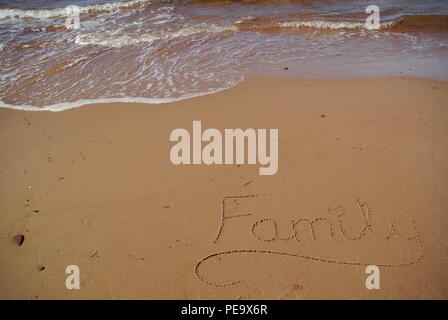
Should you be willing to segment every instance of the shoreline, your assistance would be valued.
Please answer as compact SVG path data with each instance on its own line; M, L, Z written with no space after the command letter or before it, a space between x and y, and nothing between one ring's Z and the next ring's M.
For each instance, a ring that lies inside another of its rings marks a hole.
M114 104L118 103L123 104L135 104L158 105L170 104L189 100L199 98L204 96L211 95L232 89L248 81L252 81L252 79L265 78L270 78L291 79L291 81L349 81L380 80L389 81L387 80L408 79L439 82L443 84L448 82L448 80L444 80L429 78L402 76L365 77L347 78L320 78L292 77L276 75L270 75L250 74L245 76L242 80L231 87L216 89L209 92L193 94L182 97L174 98L154 98L136 97L114 98L101 98L95 99L79 100L72 102L63 102L42 107L29 105L13 105L5 103L0 100L0 109L6 109L22 111L43 111L58 112L85 107L90 105L109 104Z
M219 92L168 104L118 103L93 104L58 112L32 112L0 108L0 278L0 298L5 299L448 299L446 269L447 260L448 196L448 82L416 78L304 79L251 75L234 87ZM170 132L177 128L191 128L193 120L201 120L204 128L275 128L279 130L279 153L278 172L271 176L258 175L258 165L173 165L170 161ZM365 265L381 265L381 290L365 290ZM80 266L81 290L67 290L65 284L67 265ZM10 240L19 234L25 236L20 246ZM306 224L316 220L314 227Z

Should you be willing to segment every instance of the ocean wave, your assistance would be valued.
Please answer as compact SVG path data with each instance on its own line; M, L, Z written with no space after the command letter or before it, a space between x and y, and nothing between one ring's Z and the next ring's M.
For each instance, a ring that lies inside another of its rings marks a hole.
M248 17L231 24L226 25L204 24L180 27L176 30L171 29L165 30L159 30L148 32L129 33L109 32L97 32L76 35L75 43L83 45L93 45L108 46L117 48L144 43L149 43L158 40L168 40L180 37L185 37L198 34L210 34L228 32L248 31L263 32L282 32L282 30L293 29L338 30L366 30L365 22L361 21L325 20L321 19L309 20L292 20L278 21L265 17ZM425 16L403 16L389 20L384 20L380 22L380 30L394 30L398 31L431 27L438 29L448 27L448 16L436 16L436 18Z
M264 17L248 17L245 19L240 20L235 23L240 30L248 30L261 31L265 30L272 31L284 29L300 29L304 28L309 29L325 30L356 29L366 29L366 23L363 21L354 21L327 19L301 19L295 20L273 21L271 19ZM390 20L384 20L379 22L380 29L390 28L400 24L403 22L403 18L399 18Z
M62 16L66 16L67 12L66 8L33 9L11 8L0 8L0 19L21 18L46 19L54 17ZM130 9L143 6L150 4L150 0L130 0L121 2L121 1L88 5L78 6L81 14L92 13L114 12L115 11L125 9Z
M0 100L0 108L4 108L28 111L48 111L57 112L80 107L87 105L94 104L119 103L132 103L155 104L160 104L171 103L216 93L230 88L238 84L233 82L230 86L202 92L186 94L179 97L156 98L134 97L112 98L83 99L72 102L63 102L41 107L30 105L15 105L6 103Z
M285 28L303 28L326 29L332 30L347 29L360 29L365 28L365 22L336 21L316 20L312 20L308 21L289 21L276 23L274 26ZM392 20L388 21L380 22L380 29L386 28L390 27L399 23L399 20Z
M75 43L83 45L97 45L114 47L119 48L121 47L159 40L167 40L179 37L185 37L202 33L207 34L238 31L237 27L233 25L217 26L219 25L196 25L174 30L161 30L148 33L126 34L118 35L109 32L82 34L76 36Z
M305 29L328 30L339 30L343 29L354 30L366 29L366 25L364 21L354 21L327 19L302 19L296 20L274 21L265 17L253 17L251 16L236 22L235 24L240 30L247 31L272 31L284 29ZM418 30L442 31L448 29L448 15L404 15L395 19L381 20L379 30L392 29L396 29L397 31Z

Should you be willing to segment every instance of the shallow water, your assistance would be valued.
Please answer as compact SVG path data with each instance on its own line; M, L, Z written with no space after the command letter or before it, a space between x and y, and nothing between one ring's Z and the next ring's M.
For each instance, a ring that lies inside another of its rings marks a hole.
M152 103L168 102L213 92L234 86L249 73L318 78L338 78L400 76L409 76L448 80L448 2L439 0L423 1L375 1L381 11L381 29L376 31L364 29L365 9L372 1L301 0L297 1L206 1L202 0L168 1L155 1L139 0L112 2L88 0L59 0L20 1L0 1L0 98L2 106L24 108L36 107L54 110L64 109L95 101L142 101ZM71 4L79 5L81 29L71 31L65 27L66 13L65 7Z

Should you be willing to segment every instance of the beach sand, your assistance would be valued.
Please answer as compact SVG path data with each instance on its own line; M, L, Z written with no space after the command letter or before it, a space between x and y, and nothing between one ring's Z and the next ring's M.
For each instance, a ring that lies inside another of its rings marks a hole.
M448 83L429 80L400 78L344 80L313 80L253 76L232 89L175 103L155 105L128 103L90 105L61 112L36 112L0 109L0 299L349 299L448 298L448 275L445 269L448 262ZM177 128L191 129L193 120L201 120L203 128L279 128L279 171L273 176L259 176L259 165L173 165L170 160L170 132ZM380 290L366 290L366 265L380 265ZM77 265L80 270L81 289L69 290L65 287L67 265ZM22 246L11 240L18 234L24 234Z

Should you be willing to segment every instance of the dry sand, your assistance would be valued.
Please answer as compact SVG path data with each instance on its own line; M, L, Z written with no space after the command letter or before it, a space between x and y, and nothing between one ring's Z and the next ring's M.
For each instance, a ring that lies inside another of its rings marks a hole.
M365 299L392 298L448 298L448 214L448 83L427 80L398 78L350 80L311 80L259 77L252 77L237 87L218 93L176 103L159 105L129 104L97 104L61 112L31 112L0 109L0 299L148 298L153 299L260 299L358 298ZM170 132L176 128L191 128L192 120L201 120L205 128L279 128L279 172L273 176L259 176L258 165L174 166L170 161ZM381 290L369 290L365 287L365 264L381 265ZM65 267L72 264L80 266L81 290L66 290ZM317 219L312 234L304 218ZM245 215L224 220L224 225L218 236L223 216ZM292 232L292 221L302 221L295 225L296 234ZM24 235L23 243L16 237L17 233Z

